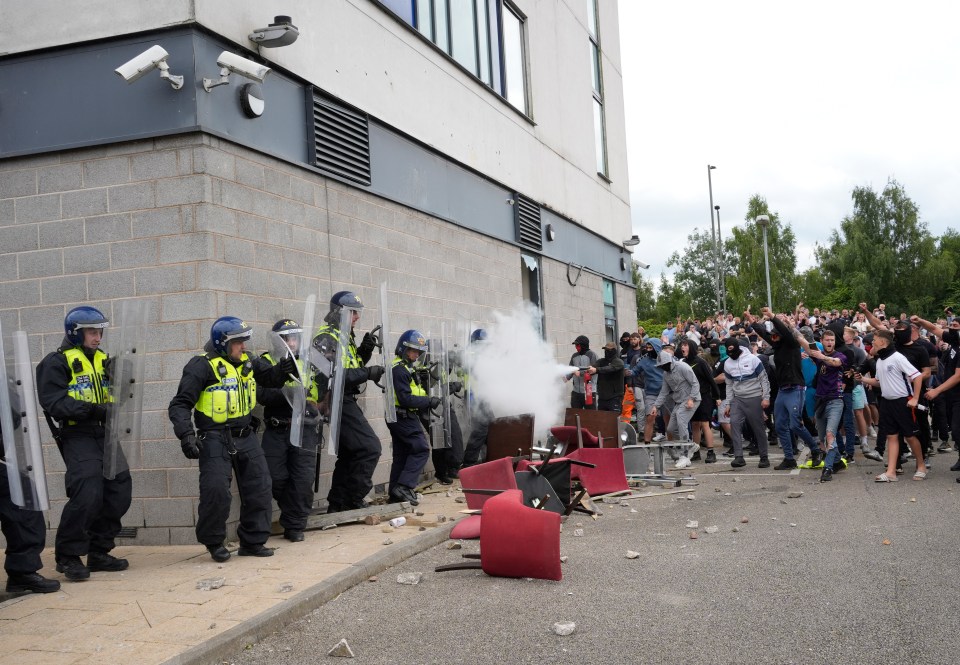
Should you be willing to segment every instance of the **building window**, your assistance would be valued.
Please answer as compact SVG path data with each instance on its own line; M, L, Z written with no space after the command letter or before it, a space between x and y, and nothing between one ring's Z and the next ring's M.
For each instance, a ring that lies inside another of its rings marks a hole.
M538 326L540 335L545 339L545 325L543 311L540 262L539 257L521 252L521 279L523 300L532 304L538 309L539 314L534 323Z
M597 173L606 178L609 177L607 154L602 71L602 54L600 42L597 0L587 0L588 6L588 25L593 91L593 107L596 165Z
M526 115L530 115L526 79L525 17L515 6L506 0L380 0L381 4L403 21L413 27L465 69Z
M614 281L603 279L602 287L603 291L604 322L605 338L605 342L612 342L616 343L618 339L617 334L617 322Z

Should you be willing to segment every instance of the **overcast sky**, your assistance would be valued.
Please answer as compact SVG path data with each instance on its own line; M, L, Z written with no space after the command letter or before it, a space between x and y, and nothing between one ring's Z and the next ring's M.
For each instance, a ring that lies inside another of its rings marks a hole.
M856 185L882 190L888 179L895 178L919 207L921 219L936 236L949 227L960 228L960 3L941 1L836 0L796 3L751 0L666 2L619 0L619 13L633 228L644 240L633 255L652 266L644 275L657 283L670 253L685 248L687 235L697 228L710 231L707 163L718 167L712 172L714 204L719 205L722 234L727 237L732 225L743 225L749 196L761 194L796 234L798 266L813 266L813 244L823 242L852 209L850 192Z

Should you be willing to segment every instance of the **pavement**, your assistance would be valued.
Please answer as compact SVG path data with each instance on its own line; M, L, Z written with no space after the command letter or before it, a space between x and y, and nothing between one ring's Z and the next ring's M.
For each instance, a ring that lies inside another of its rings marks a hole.
M49 594L26 594L0 603L0 665L130 665L180 665L221 661L221 655L236 652L333 598L350 587L448 538L449 529L465 505L455 501L463 493L444 490L424 495L422 504L406 515L409 524L394 529L385 522L377 525L349 524L327 530L307 531L305 541L295 544L275 536L266 544L277 549L270 558L236 557L220 565L213 561L202 546L120 546L111 553L130 561L129 569L119 573L93 572L88 582L69 582L54 570L53 548L44 550L42 575L61 580L61 591ZM201 581L223 579L220 588L200 591Z

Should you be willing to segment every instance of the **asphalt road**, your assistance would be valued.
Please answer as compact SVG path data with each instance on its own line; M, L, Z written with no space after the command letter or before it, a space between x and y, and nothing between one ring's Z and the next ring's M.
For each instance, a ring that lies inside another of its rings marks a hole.
M629 507L604 504L602 518L571 517L561 534L564 580L556 582L492 578L478 571L432 572L436 565L456 561L461 552L438 546L354 588L303 619L229 660L238 665L272 665L340 662L325 654L343 637L355 652L354 663L477 663L758 663L928 664L956 662L960 586L957 581L960 546L957 513L960 486L946 469L957 457L940 454L927 481L910 481L911 466L898 484L873 483L881 465L866 460L837 475L833 483L817 484L818 472L761 474L754 457L740 473L720 464L699 475L693 501L683 494L628 501ZM576 631L566 638L553 634L551 626L558 621L576 621ZM397 574L422 571L423 579L416 587L396 583ZM687 520L698 521L698 539L691 540ZM476 541L465 543L464 551L479 551ZM626 559L627 549L641 553L639 559ZM789 491L804 491L801 498L787 498ZM573 536L579 522L585 535Z

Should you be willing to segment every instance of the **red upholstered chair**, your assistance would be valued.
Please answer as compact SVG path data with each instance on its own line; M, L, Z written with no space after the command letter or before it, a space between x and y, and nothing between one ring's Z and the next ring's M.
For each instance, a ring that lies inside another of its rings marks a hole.
M592 498L611 493L630 490L626 477L624 464L623 451L618 448L582 448L571 453L568 457L595 465L591 467L580 467L577 478L582 486Z
M479 562L471 561L439 566L435 570L441 572L452 570L481 568L488 575L501 577L545 579L558 581L562 579L560 559L560 515L547 510L539 510L523 505L523 496L521 490L508 490L486 499L484 506L484 519L481 523L480 542L480 555L464 555L469 559L480 558Z
M578 428L575 426L560 426L551 428L550 432L557 441L564 446L563 454L568 454L572 451L581 447L579 442L582 437L582 447L590 447L597 448L600 444L599 439L589 431L581 427L579 439L577 434Z
M466 499L467 508L479 511L492 496L491 490L504 490L517 489L517 485L511 458L502 458L497 460L462 468L459 472L459 477ZM480 538L481 515L470 515L458 522L450 532L450 538L455 540ZM484 490L484 492L473 492L469 490Z

